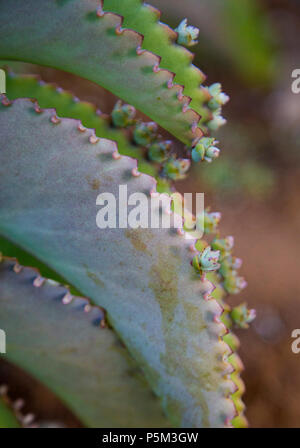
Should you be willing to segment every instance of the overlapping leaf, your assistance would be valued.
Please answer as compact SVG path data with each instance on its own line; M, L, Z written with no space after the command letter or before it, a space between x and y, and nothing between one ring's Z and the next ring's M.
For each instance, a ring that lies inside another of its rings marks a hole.
M7 74L7 94L8 98L13 99L24 97L36 99L41 107L46 108L55 108L59 117L66 117L80 120L83 126L94 129L96 135L115 141L121 154L132 157L138 160L139 166L139 170L156 178L157 182L157 190L161 192L170 192L169 181L165 178L159 177L158 170L158 166L146 160L145 155L141 147L132 143L127 134L118 128L112 127L110 117L98 111L94 105L88 102L80 101L69 92L61 89L53 84L48 84L44 82L37 77L32 75L15 75L9 72Z
M54 285L41 277L36 270L21 267L14 259L4 259L0 264L0 298L1 322L7 334L7 358L11 361L29 372L52 389L86 425L97 427L124 427L165 426L169 424L163 415L158 401L148 387L140 371L114 333L109 328L101 328L101 324L104 320L103 310L91 306L86 299L71 296L69 290L62 286Z
M176 45L177 34L169 27L159 21L160 17L160 12L142 0L129 0L125 1L113 0L104 0L102 3L105 11L111 11L121 15L124 19L123 26L134 29L144 36L142 48L150 51L161 56L161 67L169 70L175 74L175 82L184 86L184 94L191 98L190 106L199 113L204 121L210 118L211 114L205 103L209 100L210 96L206 88L201 85L205 79L205 76L192 62L194 55L187 49L180 45Z
M116 144L104 139L92 144L89 138L91 131L79 132L75 120L53 118L54 111L36 111L29 100L18 100L10 106L0 107L0 122L3 138L0 154L1 203L0 220L1 233L34 254L58 272L85 295L107 310L109 320L145 373L146 377L156 394L161 397L165 411L173 424L184 426L227 426L234 415L233 403L229 397L232 392L232 382L227 379L232 366L227 362L228 346L220 340L225 328L218 319L222 310L215 300L205 300L203 295L207 290L207 284L203 284L190 265L190 242L167 229L99 229L96 225L96 198L100 192L109 192L118 197L119 185L126 185L129 193L155 191L155 180L145 175L135 176L136 162L126 156L116 158ZM14 129L18 122L18 132Z
M137 32L130 29L121 29L122 18L114 13L103 13L97 0L72 0L68 1L36 0L14 0L10 2L0 0L1 27L0 32L0 58L35 63L65 70L95 82L109 90L127 102L135 106L182 141L189 144L203 134L198 126L199 115L189 107L189 98L183 95L183 87L173 83L174 74L167 70L159 69L160 56L141 49L143 37Z

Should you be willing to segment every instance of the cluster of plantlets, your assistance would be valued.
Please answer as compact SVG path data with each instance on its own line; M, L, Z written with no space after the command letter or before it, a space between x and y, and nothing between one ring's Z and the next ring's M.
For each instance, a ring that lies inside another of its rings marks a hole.
M237 272L240 263L231 254L232 240L218 235L209 243L204 240L192 241L169 229L107 229L100 233L95 223L95 199L100 191L115 193L119 185L126 183L129 193L144 191L149 195L173 190L172 181L184 177L192 161L211 161L220 153L208 131L224 123L220 108L228 99L217 83L208 88L203 85L205 77L192 63L193 54L180 44L194 44L195 33L184 21L175 32L160 22L160 12L139 0L107 0L100 6L95 0L43 1L43 9L36 0L8 2L0 1L0 12L3 22L0 32L0 58L50 66L82 76L110 90L125 102L118 102L109 116L101 113L91 104L80 101L70 93L30 76L7 75L7 96L3 97L0 112L2 143L0 151L1 180L0 199L0 226L2 258L0 266L0 295L1 323L8 336L6 358L46 384L87 426L149 427L170 426L198 427L247 426L241 397L244 389L240 375L242 364L237 354L238 340L230 330L234 322L245 328L255 314L244 309L232 309L224 302L227 292L236 293L246 285ZM171 148L171 143L158 136L158 124L186 144L186 158L179 159ZM205 212L204 234L216 233L220 214ZM144 123L135 119L135 107L154 121Z
M220 238L219 223L222 215L218 212L211 212L205 209L203 222L204 226L203 231L206 236L213 234L216 235L211 239L210 244L203 238L196 243L196 248L201 252L193 258L192 264L197 271L201 274L208 272L215 271L218 276L218 283L222 285L226 293L231 294L239 294L247 285L246 279L238 275L238 270L242 265L242 260L232 255L232 251L234 246L234 239L231 235L224 238ZM230 314L233 323L242 328L247 328L249 324L255 319L255 309L248 310L246 304L241 304L233 309Z

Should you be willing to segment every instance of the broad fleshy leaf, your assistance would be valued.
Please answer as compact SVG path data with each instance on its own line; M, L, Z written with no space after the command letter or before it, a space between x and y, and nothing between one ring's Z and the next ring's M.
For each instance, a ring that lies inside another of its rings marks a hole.
M55 270L85 295L107 310L108 319L144 372L153 390L162 400L163 406L173 425L186 426L227 426L236 413L230 396L233 384L228 375L233 369L227 358L230 350L222 338L225 328L219 319L222 307L213 299L207 300L210 285L202 281L190 264L192 257L190 250L192 240L185 239L169 229L98 228L96 224L97 205L96 199L100 192L109 192L119 199L119 185L125 185L129 194L140 192L155 192L155 181L150 177L136 172L136 161L125 156L118 157L116 144L106 139L96 140L92 131L80 132L76 120L58 119L52 110L39 111L29 100L17 100L9 106L0 107L0 123L2 135L0 154L0 230L2 234L35 255ZM118 216L126 211L121 204Z
M161 61L160 66L165 69L169 70L175 74L174 82L184 86L184 94L191 98L190 106L201 115L201 121L207 121L212 118L212 114L206 105L210 98L209 91L201 85L205 80L205 75L192 63L194 56L188 49L175 43L177 38L177 33L165 24L160 22L160 11L141 0L128 0L124 1L114 0L104 0L102 3L105 11L110 11L121 15L124 19L123 26L134 29L144 36L142 48L152 52L161 56ZM205 126L202 130L206 131Z
M44 0L42 4L39 0L14 0L10 2L0 0L1 27L0 32L0 58L28 62L53 67L70 72L95 82L99 84L143 112L182 141L189 144L202 136L202 132L198 126L199 114L189 107L190 98L183 95L183 86L173 83L174 74L167 70L160 68L160 56L141 49L143 38L137 31L122 28L122 18L114 13L103 13L98 1L94 0L78 0L60 1Z
M168 426L158 401L150 390L140 370L130 357L112 330L101 325L105 318L102 310L96 307L92 307L87 299L72 296L67 288L44 279L32 268L22 267L13 259L4 258L0 264L0 297L1 323L7 335L7 359L26 370L53 390L86 425L94 427L154 427Z
M120 129L112 127L111 123L110 116L102 113L96 109L94 105L85 101L80 101L71 93L60 88L53 84L45 83L36 76L32 75L17 75L7 72L6 83L7 96L10 100L22 97L36 99L42 108L55 108L59 116L81 120L82 125L88 128L94 129L96 135L115 141L121 154L137 159L139 164L139 170L156 178L157 182L157 190L161 192L170 192L170 187L168 180L159 176L157 164L151 163L146 158L142 148L130 141L128 134Z

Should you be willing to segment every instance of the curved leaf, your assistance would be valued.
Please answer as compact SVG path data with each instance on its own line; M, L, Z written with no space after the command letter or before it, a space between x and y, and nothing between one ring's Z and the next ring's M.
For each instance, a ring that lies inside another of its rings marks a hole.
M81 120L83 126L94 129L96 135L112 140L116 142L120 153L137 159L139 164L139 170L156 178L157 182L157 190L161 192L169 192L170 188L169 181L165 178L159 177L158 166L146 159L141 147L131 143L127 134L120 129L111 126L110 117L98 111L94 105L85 101L79 101L78 98L74 98L73 94L60 88L53 84L45 83L37 77L33 75L16 75L8 72L6 80L7 88L7 97L11 99L26 97L36 99L42 108L55 108L59 117L66 117Z
M188 106L190 99L182 94L184 87L173 83L174 73L159 68L160 57L141 49L142 36L136 31L121 28L122 18L114 13L97 13L98 2L94 0L73 0L65 2L44 0L41 8L39 0L14 0L10 2L0 0L1 27L0 32L0 58L23 61L58 68L76 74L99 84L136 107L179 139L188 144L201 137L202 133L198 125L199 115Z
M103 311L99 308L91 307L86 299L71 296L69 291L65 287L51 283L41 277L37 271L27 267L23 268L13 259L5 258L0 264L0 299L1 321L7 336L7 359L28 371L52 389L86 425L97 427L146 427L168 426L168 422L162 414L158 401L149 390L141 373L113 332L107 328L101 328L100 322L104 321Z
M124 1L114 0L103 0L103 6L105 11L111 11L124 17L123 26L136 30L144 36L142 48L152 52L161 56L161 67L171 71L175 74L174 81L184 86L184 94L191 98L190 106L201 115L201 121L205 121L212 117L210 110L204 105L209 101L210 97L207 89L201 85L205 80L205 76L192 62L194 55L187 49L182 46L175 43L178 34L166 25L160 22L160 11L147 4L142 0L128 0ZM204 127L202 131L207 131Z
M99 229L96 224L96 198L100 192L111 192L118 198L119 185L127 185L128 195L134 192L149 192L155 190L155 181L147 175L136 176L136 161L124 156L116 157L116 144L103 138L93 144L89 140L90 130L83 134L77 130L76 121L68 119L53 120L53 111L36 112L30 100L16 100L10 107L0 107L0 120L3 142L0 152L0 229L1 233L34 254L59 273L84 294L107 310L109 320L143 370L155 393L162 398L164 408L174 424L185 426L227 426L235 413L230 397L233 383L227 378L232 366L227 362L228 346L220 339L226 329L219 319L222 309L215 300L206 300L208 285L202 282L191 266L190 241L167 229L131 229L113 228Z

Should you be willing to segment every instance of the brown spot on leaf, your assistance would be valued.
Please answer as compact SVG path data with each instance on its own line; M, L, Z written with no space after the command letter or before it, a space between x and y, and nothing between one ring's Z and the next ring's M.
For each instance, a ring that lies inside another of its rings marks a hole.
M99 276L94 273L87 270L86 269L86 273L89 278L97 285L101 287L105 287L104 283L100 278Z
M127 229L125 232L125 236L128 238L135 249L148 255L151 255L147 248L147 243L152 237L152 235L145 229Z
M99 188L101 184L100 180L98 179L91 179L90 176L87 176L86 179L93 190L99 190Z

